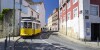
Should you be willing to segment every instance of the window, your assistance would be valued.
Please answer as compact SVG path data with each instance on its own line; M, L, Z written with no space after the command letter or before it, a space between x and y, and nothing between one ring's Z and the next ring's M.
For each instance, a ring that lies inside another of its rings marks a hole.
M71 12L67 13L67 20L70 20L71 13L69 13Z
M66 15L64 15L63 18L64 21L66 21Z
M39 19L39 15L37 15L38 20Z
M71 8L70 7L70 0L67 4L67 9Z
M32 22L28 22L27 25L28 28L32 28Z
M73 17L78 17L78 8L77 7L73 9Z
M24 28L27 28L27 22L24 22L23 26L24 24Z
M33 11L31 11L31 15L33 16Z
M35 23L33 23L33 29L35 29Z
M66 7L65 5L63 9L64 11L65 13L66 11Z
M74 4L79 0L73 0L73 4Z
M62 14L62 10L60 10L60 17Z
M99 16L99 6L95 5L91 5L90 8L90 15L97 16Z
M40 24L36 24L36 29L40 28Z

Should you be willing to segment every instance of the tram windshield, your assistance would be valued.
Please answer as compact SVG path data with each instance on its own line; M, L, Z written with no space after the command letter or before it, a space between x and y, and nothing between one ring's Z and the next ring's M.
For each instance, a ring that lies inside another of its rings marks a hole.
M27 24L27 28L32 28L32 22L28 22Z
M21 28L32 28L32 22L22 22L21 24Z

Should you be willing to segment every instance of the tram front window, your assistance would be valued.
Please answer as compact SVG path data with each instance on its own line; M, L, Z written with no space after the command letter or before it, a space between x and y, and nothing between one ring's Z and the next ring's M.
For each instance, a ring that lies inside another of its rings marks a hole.
M28 28L32 28L32 22L28 22L27 25Z
M27 22L24 22L24 28L27 28Z
M21 22L21 28L27 28L27 22Z
M21 24L21 28L32 28L32 22L22 22Z

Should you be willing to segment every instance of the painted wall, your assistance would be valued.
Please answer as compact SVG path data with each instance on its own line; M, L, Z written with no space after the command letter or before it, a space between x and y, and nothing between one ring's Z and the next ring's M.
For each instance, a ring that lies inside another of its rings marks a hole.
M45 18L45 10L44 3L40 4L32 5L33 9L35 9L39 14L39 19L41 23L41 28L42 28L46 25Z
M75 38L84 39L91 40L91 23L100 23L100 8L99 9L99 16L96 16L90 15L90 6L91 4L94 5L92 4L97 5L100 7L100 5L99 1L100 2L99 0L94 0L96 1L92 0L78 0L78 2L74 4L73 5L73 0L70 0L71 6L68 10L67 8L67 13L70 12L71 12L71 17L70 18L72 19L68 20L67 21L67 32L68 36ZM62 22L64 17L64 14L63 9L65 8L61 6L63 2L62 0L59 0L59 5L60 9L59 7L59 13L60 23L60 27L59 25L60 29L60 33L63 29L63 27L65 22ZM78 7L78 16L77 17L73 17L73 9L76 7ZM89 19L85 19L85 16L89 16ZM61 7L63 8L61 9L60 10Z
M63 4L66 3L66 0L59 0L59 8L60 6L59 11L59 32L62 34L66 35L67 33L66 27L67 29L66 24L66 4L64 7Z
M52 16L49 16L48 21L48 28L49 30L52 29Z
M84 20L83 15L83 1L85 0L79 0L79 37L80 39L84 39L84 21L83 18Z

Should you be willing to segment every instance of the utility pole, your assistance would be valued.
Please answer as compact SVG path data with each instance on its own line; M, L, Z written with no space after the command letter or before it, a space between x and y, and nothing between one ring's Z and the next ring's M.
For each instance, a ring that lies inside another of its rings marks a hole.
M19 19L19 34L20 36L20 32L21 24L21 14L22 8L21 10L22 0L20 0L20 8Z
M15 0L13 2L14 6L13 4L13 38L14 40L15 32Z
M66 4L66 36L67 34L67 2L70 2L67 0L65 4Z

